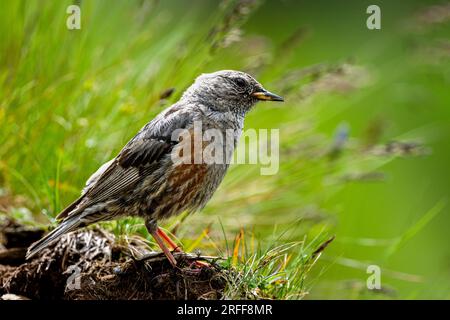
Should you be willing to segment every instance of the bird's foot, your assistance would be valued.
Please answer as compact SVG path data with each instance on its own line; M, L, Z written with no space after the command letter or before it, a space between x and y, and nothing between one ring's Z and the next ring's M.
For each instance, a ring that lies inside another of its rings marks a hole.
M195 260L188 266L192 269L197 269L201 270L203 268L207 268L211 266L208 262L199 260Z

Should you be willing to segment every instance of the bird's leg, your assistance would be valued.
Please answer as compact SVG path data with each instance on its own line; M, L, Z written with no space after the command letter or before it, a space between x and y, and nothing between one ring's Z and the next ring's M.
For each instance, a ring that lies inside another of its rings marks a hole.
M178 252L183 252L181 248L159 227L157 227L157 232L162 239L175 251Z
M146 220L145 224L148 231L150 233L164 253L169 261L173 267L176 267L177 263L176 259L174 257L170 251L165 244L163 238L158 231L160 230L157 225L155 220Z
M162 229L158 227L157 230L157 231L159 235L174 251L179 252L183 252L183 250L166 234ZM210 265L206 262L197 260L192 263L191 266L194 265L198 268L208 267Z

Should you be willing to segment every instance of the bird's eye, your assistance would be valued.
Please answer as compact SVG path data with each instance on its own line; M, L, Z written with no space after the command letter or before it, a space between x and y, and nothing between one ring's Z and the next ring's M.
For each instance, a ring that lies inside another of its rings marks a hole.
M236 78L235 81L236 85L241 88L244 88L246 85L245 79L244 81L242 78Z

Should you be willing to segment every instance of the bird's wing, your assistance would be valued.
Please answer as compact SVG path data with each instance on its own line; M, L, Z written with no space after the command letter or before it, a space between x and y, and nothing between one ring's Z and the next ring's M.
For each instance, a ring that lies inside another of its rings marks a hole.
M82 212L85 208L112 198L121 194L127 190L134 187L136 183L152 172L155 168L155 164L165 156L171 152L172 148L176 145L177 141L172 141L172 133L177 129L181 129L186 128L191 121L191 116L187 113L183 113L182 109L174 105L159 115L140 130L136 136L127 143L117 156L109 162L109 165L105 165L89 178L81 197L64 210L58 215L57 219L63 219L77 212Z
M110 166L115 160L115 158L114 158L105 163L93 174L89 177L85 184L85 186L82 191L81 195L84 195L92 186L96 184L96 183L102 175Z

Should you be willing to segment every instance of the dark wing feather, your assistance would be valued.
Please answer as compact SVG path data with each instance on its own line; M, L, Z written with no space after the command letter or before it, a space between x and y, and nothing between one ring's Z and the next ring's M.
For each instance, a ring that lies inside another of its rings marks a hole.
M133 167L138 167L145 166L149 164L160 160L163 155L171 152L173 146L176 142L169 141L165 141L164 139L157 137L151 137L149 138L145 137L143 138L135 139L123 149L117 158L118 164L124 168Z
M170 153L177 142L171 140L171 135L174 130L186 127L187 123L191 123L189 115L176 112L169 112L177 105L174 105L161 114L142 128L136 136L131 140L126 145L106 169L92 185L88 187L84 194L66 209L57 217L58 219L65 218L74 214L80 213L86 208L92 205L115 197L132 188L147 175L151 173L155 168L154 164Z
M84 198L84 194L81 196L73 202L62 211L60 212L56 218L57 220L61 220L67 217L69 214L70 213L77 208L77 207L81 202Z
M94 186L85 193L91 204L97 202L102 201L115 196L127 189L134 186L136 182L141 180L151 169L153 164L159 161L166 155L170 153L173 145L168 143L152 139L137 139L125 147L116 159L99 179Z

